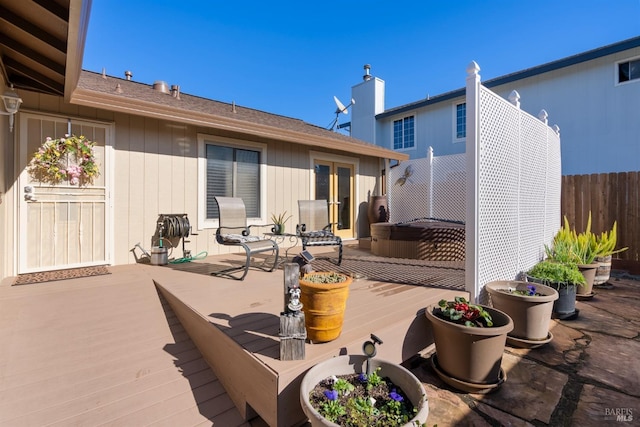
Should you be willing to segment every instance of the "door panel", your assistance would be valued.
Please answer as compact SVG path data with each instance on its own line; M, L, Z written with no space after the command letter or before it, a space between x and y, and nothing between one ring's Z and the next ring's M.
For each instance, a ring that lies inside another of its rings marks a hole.
M86 136L90 140L96 142L95 151L100 173L93 183L85 186L72 185L67 179L57 184L38 181L29 174L27 166L35 152L47 137L58 138L70 133L67 120L27 115L21 119L27 122L21 127L20 144L20 162L22 169L19 181L20 191L24 193L20 200L18 220L19 224L19 274L30 272L95 265L108 264L107 203L105 145L109 129L104 125L79 122L72 124L70 134Z
M329 220L333 225L333 232L337 235L343 238L352 238L354 235L353 197L354 191L354 165L350 164L320 160L316 160L314 165L315 177L315 200L327 200L329 204Z

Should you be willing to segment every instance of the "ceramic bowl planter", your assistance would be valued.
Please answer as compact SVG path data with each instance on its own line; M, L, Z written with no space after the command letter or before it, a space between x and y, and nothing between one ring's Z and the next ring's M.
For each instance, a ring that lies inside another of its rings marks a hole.
M598 286L605 285L608 281L610 277L611 270L612 256L608 255L603 257L596 257L596 261L598 262L598 268L597 268L594 280L594 286Z
M536 347L550 342L552 338L549 328L552 315L554 301L558 300L558 293L555 289L541 284L533 285L527 282L519 281L493 281L485 285L485 289L490 296L491 304L494 308L502 311L512 318L514 327L507 337L507 343L519 347Z
M305 275L299 280L300 290L300 300L303 306L302 310L305 315L305 324L307 332L307 338L312 342L326 342L334 340L341 334L345 310L352 278L343 274L332 272L314 272Z
M293 215L287 215L286 211L278 215L274 214L271 215L271 221L273 222L272 233L277 235L281 235L285 234L285 224Z
M504 371L500 368L508 333L512 331L514 326L512 319L505 313L492 307L478 305L484 310L490 314L494 325L490 327L472 327L459 324L435 314L434 310L438 310L438 306L427 307L425 313L432 326L436 350L437 359L432 359L436 372L445 382L460 390L468 392L480 392L484 390L497 388L505 380Z
M312 405L309 398L310 394L317 384L326 379L335 376L366 373L367 357L358 355L346 355L332 358L319 363L309 370L303 377L300 389L300 401L302 408L312 427L323 426L337 426L339 425L329 421L318 412ZM423 384L409 371L400 365L373 357L370 361L370 370L374 371L380 367L379 377L388 377L393 384L401 389L409 400L418 411L406 426L422 425L426 422L428 415L428 402ZM356 421L355 425L360 425Z

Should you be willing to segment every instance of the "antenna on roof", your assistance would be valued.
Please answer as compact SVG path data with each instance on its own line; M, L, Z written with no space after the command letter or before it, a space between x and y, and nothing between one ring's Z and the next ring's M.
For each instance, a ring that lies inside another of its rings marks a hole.
M333 121L329 127L330 130L334 130L335 131L338 124L339 117L339 113L348 114L348 108L355 104L355 100L352 98L350 102L347 106L344 106L340 100L335 96L334 97L334 101L337 107L335 112L336 116L336 117Z

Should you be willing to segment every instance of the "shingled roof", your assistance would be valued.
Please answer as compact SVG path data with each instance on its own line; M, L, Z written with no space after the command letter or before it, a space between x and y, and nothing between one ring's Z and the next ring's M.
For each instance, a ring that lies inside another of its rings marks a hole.
M162 92L154 89L154 85L146 84L83 70L71 98L71 103L103 109L214 128L239 134L326 148L339 151L368 155L397 160L406 160L409 156L307 123L301 120L262 111L182 93L176 96L169 91Z

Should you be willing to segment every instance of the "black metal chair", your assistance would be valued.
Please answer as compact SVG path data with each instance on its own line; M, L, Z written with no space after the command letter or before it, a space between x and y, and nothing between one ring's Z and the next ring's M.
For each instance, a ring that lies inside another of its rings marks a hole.
M246 253L246 260L244 266L231 268L220 271L212 272L212 275L229 277L238 280L243 280L247 274L251 265L251 257L255 254L265 252L271 252L274 257L273 264L267 264L269 257L264 260L262 264L253 266L265 271L271 272L277 267L278 263L279 248L275 241L255 235L250 234L251 225L247 225L245 204L241 198L227 197L215 197L219 210L219 227L216 232L216 240L220 245L242 247ZM238 271L242 271L241 276L233 273ZM261 228L262 225L255 225Z
M301 240L303 251L308 247L321 246L338 246L338 258L336 264L340 265L342 260L343 248L341 238L332 232L332 225L329 221L328 201L324 200L298 200L299 212L299 222L296 228L296 231Z

